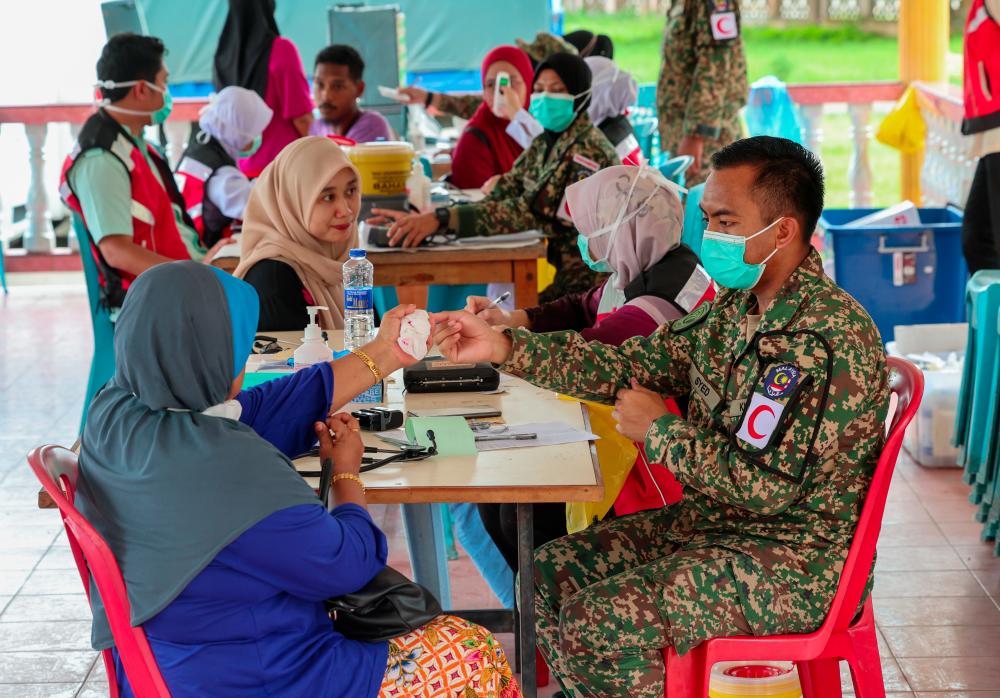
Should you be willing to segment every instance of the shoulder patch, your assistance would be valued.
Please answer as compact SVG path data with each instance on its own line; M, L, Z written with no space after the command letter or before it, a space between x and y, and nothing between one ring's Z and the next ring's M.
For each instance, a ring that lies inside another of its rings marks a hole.
M697 307L695 310L683 317L673 322L671 326L671 332L678 334L686 331L702 323L708 316L712 308L712 302L705 302Z

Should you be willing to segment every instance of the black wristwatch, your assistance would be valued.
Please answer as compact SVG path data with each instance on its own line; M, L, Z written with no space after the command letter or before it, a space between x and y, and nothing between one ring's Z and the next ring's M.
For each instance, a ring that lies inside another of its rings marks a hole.
M446 207L439 207L435 209L435 214L438 224L438 231L445 231L449 229L450 215L450 209Z
M428 90L425 98L424 103L425 109L430 107L434 97L434 92Z

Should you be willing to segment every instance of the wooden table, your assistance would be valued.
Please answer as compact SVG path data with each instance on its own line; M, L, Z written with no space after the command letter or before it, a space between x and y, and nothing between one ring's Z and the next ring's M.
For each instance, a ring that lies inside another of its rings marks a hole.
M494 283L513 283L515 288L515 300L517 307L531 307L537 305L538 298L537 277L537 259L545 257L546 249L543 241L528 246L509 249L451 250L417 249L413 251L368 251L368 256L374 265L376 286L395 286L401 303L414 303L421 307L426 306L426 287L432 285Z
M537 260L546 256L545 242L539 242L528 246L510 249L448 250L418 249L413 251L368 251L368 256L374 265L376 286L395 286L400 303L412 303L424 308L427 302L427 286L434 285L497 283L513 283L515 288L515 300L517 307L531 307L538 304ZM233 257L217 257L212 264L232 273L239 260Z
M398 503L404 505L404 519L415 580L442 595L447 583L436 560L444 560L443 536L432 533L435 523L440 531L440 519L431 503L460 502L516 503L517 507L519 569L533 569L532 502L598 501L604 497L604 488L593 442L484 452L474 456L433 457L425 461L396 463L362 474L369 503ZM452 393L432 395L403 393L401 371L386 379L386 405L397 409L417 411L433 408L484 405L499 408L508 424L562 421L582 430L590 430L586 407L577 402L560 399L556 394L507 375L502 378L503 394ZM517 608L500 611L453 611L498 632L515 631L519 640L520 666L524 696L535 697L535 648L534 585L520 584ZM294 461L299 471L319 471L318 457ZM366 445L387 447L374 433L362 432ZM264 333L289 341L298 341L300 332ZM342 349L342 332L333 332L330 341L331 348ZM306 478L316 488L319 478ZM345 410L357 409L358 405L348 405Z

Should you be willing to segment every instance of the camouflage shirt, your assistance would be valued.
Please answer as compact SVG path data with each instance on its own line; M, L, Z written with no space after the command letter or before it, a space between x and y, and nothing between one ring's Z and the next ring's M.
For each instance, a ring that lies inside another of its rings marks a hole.
M705 180L709 171L709 157L720 148L741 137L742 127L739 116L740 109L746 104L748 94L747 69L742 36L730 39L716 39L712 30L712 19L732 12L735 17L735 26L739 26L740 11L738 0L674 0L668 15L662 50L663 59L657 86L657 106L662 150L675 153L683 136L696 135L704 138L703 163L700 171L688 170L688 187Z
M443 113L458 117L466 120L470 120L484 99L480 93L460 94L439 93L437 109Z
M818 254L813 250L786 282L748 341L746 322L756 300L748 291L727 290L717 299L646 338L631 339L619 347L587 342L571 331L536 336L524 330L512 330L513 354L503 369L544 386L580 398L610 403L634 376L644 386L670 396L690 395L688 419L667 415L652 424L644 444L649 459L668 468L685 487L665 537L682 545L677 554L693 556L720 548L739 554L737 577L748 581L742 609L755 634L812 631L820 625L829 609L883 442L884 424L889 397L887 368L879 334L865 309L824 275ZM686 634L682 618L669 618L679 653L703 639Z
M577 232L570 222L565 203L565 190L571 184L589 176L599 170L620 163L614 148L603 133L593 125L586 113L578 116L550 147L544 134L535 139L516 161L508 172L501 176L492 192L480 202L456 206L457 234L462 237L495 235L538 229L543 231L549 239L548 259L558 269L553 292L560 294L589 290L597 278L582 262L576 242Z
M536 65L542 62L555 53L569 53L573 55L579 55L576 47L561 37L547 32L539 32L531 43L519 38L515 40L516 45L524 51Z

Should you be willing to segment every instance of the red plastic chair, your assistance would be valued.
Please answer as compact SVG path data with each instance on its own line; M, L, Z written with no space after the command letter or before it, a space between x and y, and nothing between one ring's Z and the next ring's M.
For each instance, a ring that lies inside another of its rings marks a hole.
M924 380L921 371L908 361L889 356L888 365L892 372L891 387L898 400L885 447L881 454L841 576L841 581L826 619L818 631L808 634L755 637L726 637L707 640L680 657L672 646L664 651L666 667L666 694L668 698L705 698L708 694L711 670L716 662L740 660L759 661L794 661L797 666L804 698L838 698L842 696L839 662L846 659L850 667L857 698L885 698L885 692L871 599L865 601L861 614L855 618L873 560L890 483L906 427L915 415L922 397Z
M170 698L170 693L163 679L142 627L132 627L130 620L130 606L121 572L108 545L73 505L78 474L77 455L66 449L52 445L35 448L28 456L29 465L46 491L57 504L83 585L89 600L90 590L89 578L92 574L105 608L115 643L133 693L139 698ZM102 653L109 680L111 698L118 698L119 694L112 651L108 649Z

